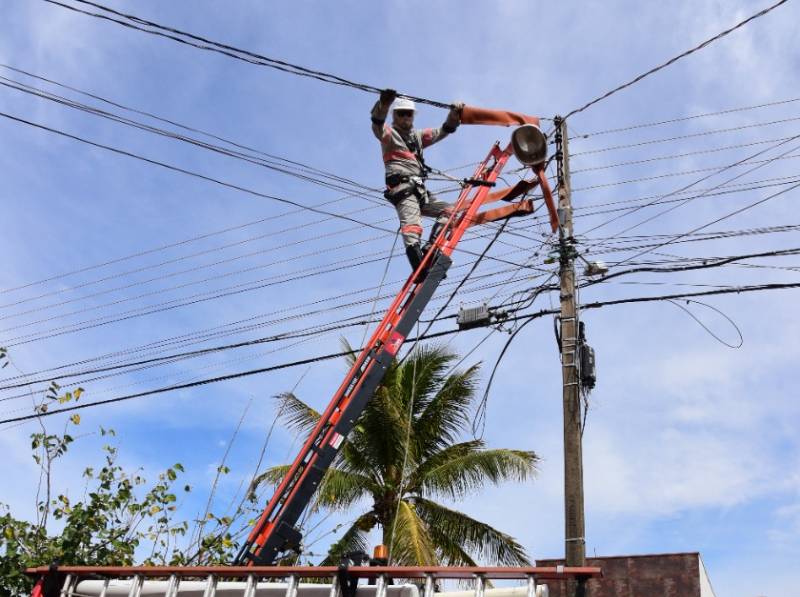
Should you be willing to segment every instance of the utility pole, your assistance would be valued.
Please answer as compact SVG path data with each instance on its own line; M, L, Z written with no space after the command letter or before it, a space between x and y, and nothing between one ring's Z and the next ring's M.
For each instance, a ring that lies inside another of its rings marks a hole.
M578 330L578 312L576 292L574 260L576 256L573 233L567 126L562 117L556 117L556 154L558 170L558 193L560 276L560 330L563 395L564 472L565 494L565 562L567 566L585 566L585 533L582 452L582 415L581 411ZM583 595L583 585L571 584L569 595Z

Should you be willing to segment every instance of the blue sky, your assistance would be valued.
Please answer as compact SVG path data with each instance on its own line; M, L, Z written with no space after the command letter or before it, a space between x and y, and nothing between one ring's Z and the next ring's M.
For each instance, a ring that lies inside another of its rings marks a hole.
M246 340L381 312L387 300L373 302L386 270L382 294L392 296L408 271L399 252L387 264L394 234L292 209L283 204L157 167L2 118L0 156L4 266L0 275L0 345L8 346L15 366L24 374L121 351L147 356L146 345L212 328L226 334L164 347L176 351ZM583 312L589 341L597 351L598 375L584 437L587 553L602 555L700 551L719 597L790 594L790 567L800 554L799 416L794 379L798 354L794 290L708 297L700 305L668 302L634 303ZM785 189L796 174L797 101L732 112L723 111L796 99L798 7L789 3L731 35L570 119L576 235L586 259L604 259L616 272L650 260L661 266L699 259L795 248L797 230L743 235L740 231L798 224L792 190L731 217L730 213ZM258 53L412 95L551 116L571 110L767 6L765 2L580 3L478 2L109 2L108 6ZM8 0L1 15L0 63L374 187L382 185L382 166L367 114L376 96L268 69L119 27L37 0ZM345 373L341 360L321 363L82 411L81 429L116 428L125 465L150 474L181 460L198 495L182 505L188 517L197 512L245 407L248 413L229 456L232 472L220 485L217 503L225 505L254 466L265 434L275 415L272 394L290 389L322 409ZM542 318L523 329L504 358L489 398L485 438L491 446L533 449L543 458L539 477L530 484L491 489L459 506L519 538L535 559L560 556L563 546L560 373L550 318ZM114 123L2 86L0 111L265 194L325 208L391 230L396 226L391 207ZM365 328L356 328L232 351L85 383L87 401L336 352L340 335L359 345ZM543 217L516 220L453 303L498 303L545 280L555 267L543 263L549 238ZM725 267L687 272L623 276L581 291L582 303L756 284L797 282L796 256L743 260ZM2 429L3 475L16 478L0 494L19 516L32 516L37 473L27 447L36 422ZM477 162L508 129L465 127L426 154L428 163L443 170ZM79 492L78 472L97 458L99 437L86 435L56 472L59 485ZM626 213L607 209L640 206L693 184L694 191L726 184L729 194L710 193L662 214L673 202ZM727 238L672 243L642 255L634 248L720 220L701 232L735 232ZM485 380L508 336L497 331L467 361L483 361ZM109 110L101 103L0 67L0 76ZM294 438L279 428L267 449L269 464L289 460ZM460 251L453 272L428 311L438 307L475 257ZM465 354L488 333L480 329L448 338L451 348ZM30 397L0 402L3 419L31 412ZM416 124L438 126L445 111L421 105ZM488 242L486 229L466 240L462 248L479 253ZM532 310L555 307L558 296L539 296ZM665 124L596 135L602 131L677 119ZM141 315L172 300L192 304ZM49 417L48 429L60 430L64 419ZM744 166L717 171L762 151ZM540 268L515 268L491 257Z

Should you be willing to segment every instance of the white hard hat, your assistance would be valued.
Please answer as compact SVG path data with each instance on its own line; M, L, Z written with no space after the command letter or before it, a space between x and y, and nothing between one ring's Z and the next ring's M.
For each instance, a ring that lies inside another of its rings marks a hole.
M393 111L400 110L406 110L415 111L415 104L412 100L404 98L399 98L395 100L392 109Z

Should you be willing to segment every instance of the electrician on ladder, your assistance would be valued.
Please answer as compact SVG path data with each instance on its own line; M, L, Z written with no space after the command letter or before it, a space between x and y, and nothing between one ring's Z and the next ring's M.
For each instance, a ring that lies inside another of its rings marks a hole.
M381 92L380 97L371 111L372 131L381 144L385 173L386 189L383 194L392 204L397 211L407 256L413 271L419 266L426 250L421 247L422 226L421 215L437 218L429 239L429 244L433 242L448 218L451 204L438 200L428 192L425 186L425 180L430 169L426 166L423 157L423 149L443 139L458 128L464 103L453 104L441 128L413 129L415 105L410 99L398 98L395 90L388 89ZM393 114L392 125L384 124L391 105Z

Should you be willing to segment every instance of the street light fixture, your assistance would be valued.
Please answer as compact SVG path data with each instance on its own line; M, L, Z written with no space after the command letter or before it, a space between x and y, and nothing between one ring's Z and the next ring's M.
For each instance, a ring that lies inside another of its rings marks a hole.
M535 166L544 162L547 157L547 137L538 126L531 124L525 124L514 130L512 134L512 145L515 156L522 164L529 166Z

